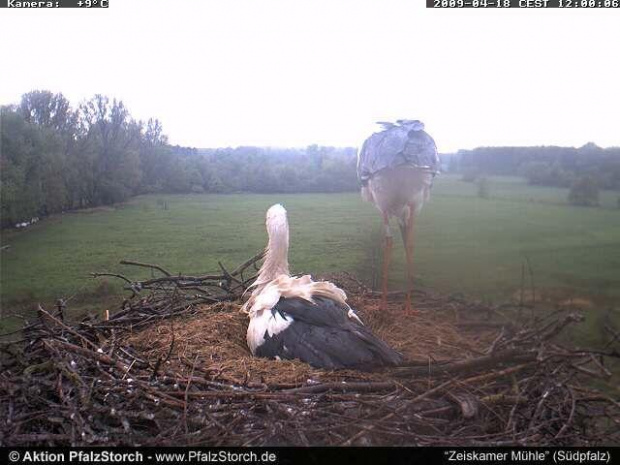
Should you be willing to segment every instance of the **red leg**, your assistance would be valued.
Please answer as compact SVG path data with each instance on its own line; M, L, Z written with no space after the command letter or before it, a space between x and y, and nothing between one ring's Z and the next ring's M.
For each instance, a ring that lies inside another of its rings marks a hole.
M380 304L380 310L384 311L387 310L388 277L389 268L393 243L393 239L389 227L389 216L385 213L383 214L384 234L385 240L384 245L383 256L382 279L382 296Z
M415 313L412 308L411 301L411 292L413 285L413 255L414 233L414 215L415 209L413 204L409 204L409 216L408 216L405 228L405 248L407 265L406 274L407 292L406 296L405 311L410 314Z

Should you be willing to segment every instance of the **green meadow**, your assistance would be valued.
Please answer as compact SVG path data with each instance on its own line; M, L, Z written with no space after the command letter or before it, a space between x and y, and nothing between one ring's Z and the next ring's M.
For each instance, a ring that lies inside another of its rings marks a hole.
M372 205L363 202L357 193L338 194L233 195L152 195L138 197L120 206L65 214L49 218L23 231L2 231L2 244L11 246L1 254L2 309L6 328L11 312L27 312L37 300L49 305L58 297L69 298L70 309L100 309L117 301L123 291L115 279L98 280L88 277L90 272L103 271L127 274L131 277L148 277L150 272L118 264L123 259L159 264L172 272L191 274L218 271L218 260L231 269L265 246L264 213L269 206L279 201L288 209L291 228L290 265L294 273L352 272L370 284L376 281L380 255L381 219ZM478 198L476 184L461 182L460 177L444 175L436 179L431 200L417 220L414 254L416 285L446 293L460 293L477 300L500 302L520 298L523 265L529 261L525 287L530 290L532 280L539 298L557 302L580 298L599 308L620 305L620 212L617 192L602 192L600 208L571 207L566 203L567 189L529 186L520 178L496 177L489 178L489 199ZM395 246L390 283L393 289L404 287L404 254L397 226L394 222Z

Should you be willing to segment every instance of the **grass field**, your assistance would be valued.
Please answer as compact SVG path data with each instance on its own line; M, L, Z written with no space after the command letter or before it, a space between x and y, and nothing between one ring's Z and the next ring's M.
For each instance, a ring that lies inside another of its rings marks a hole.
M294 272L352 271L367 281L371 281L373 265L378 261L380 217L371 205L363 203L357 193L337 194L255 195L189 195L143 196L117 207L67 214L48 219L24 231L3 231L2 245L11 244L10 250L1 254L2 312L28 305L37 300L49 302L58 297L73 297L73 306L101 306L121 292L116 283L105 287L87 275L94 271L120 272L138 276L135 269L118 265L119 260L126 259L156 263L173 272L202 273L218 270L218 260L232 268L265 246L264 212L273 203L282 202L288 210L291 227L291 265ZM535 284L540 293L560 299L582 298L600 305L619 304L620 294L620 209L616 208L618 193L602 193L602 208L586 208L567 206L565 189L531 187L518 178L490 178L490 199L477 198L475 184L462 182L458 176L438 177L431 200L419 218L416 231L415 272L419 285L451 293L463 293L475 299L501 301L516 297L521 287L522 265L527 257L531 265ZM404 262L402 244L395 248L391 285L396 288L403 286Z

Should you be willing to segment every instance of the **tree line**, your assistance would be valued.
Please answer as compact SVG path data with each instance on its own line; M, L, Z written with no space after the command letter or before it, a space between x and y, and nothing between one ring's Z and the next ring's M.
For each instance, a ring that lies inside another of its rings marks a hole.
M273 193L354 191L358 188L355 147L339 148L314 145L304 148L270 148L250 147L199 149L170 144L158 119L152 118L145 122L134 119L122 101L98 94L74 108L62 94L46 91L34 91L23 95L19 104L0 107L0 208L1 227L11 226L30 219L68 210L101 206L122 202L135 195L153 193L223 193L242 192ZM525 176L531 184L581 188L588 193L602 189L620 189L620 148L602 149L591 142L581 147L485 147L461 151L443 159L449 171L460 172L469 180L489 174Z
M587 180L599 188L620 190L620 147L602 148L593 143L588 143L580 148L551 146L533 147L483 147L470 150L461 150L451 160L449 169L464 173L466 178L474 178L480 175L519 175L525 177L530 184L561 187L572 187Z
M98 94L74 108L62 94L45 91L34 91L23 95L19 104L0 107L0 156L1 186L0 190L1 224L6 227L28 219L73 209L93 207L121 202L135 195L150 193L226 193L242 191L267 193L286 192L334 192L355 190L358 186L355 171L355 149L313 146L302 149L286 149L247 147L216 149L198 149L171 145L164 134L161 122L153 118L145 122L134 119L122 101Z

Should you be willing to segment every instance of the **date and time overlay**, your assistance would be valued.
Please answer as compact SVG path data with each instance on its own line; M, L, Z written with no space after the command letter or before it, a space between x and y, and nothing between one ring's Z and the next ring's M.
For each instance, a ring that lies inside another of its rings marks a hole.
M101 8L109 8L110 4L110 0L63 0L41 1L31 1L9 0L0 0L0 8L27 9L42 9L65 8L80 8L84 9Z
M437 9L444 8L529 8L533 9L540 8L553 8L588 9L593 8L620 9L620 0L425 0L427 8ZM63 0L41 1L0 0L0 8L29 9L37 8L41 9L56 8L79 8L86 9L110 7L110 0Z
M620 0L426 0L426 8L494 8L498 9L503 8L525 8L529 9L546 8L579 8L583 9L590 8L613 8L617 9L620 8Z

